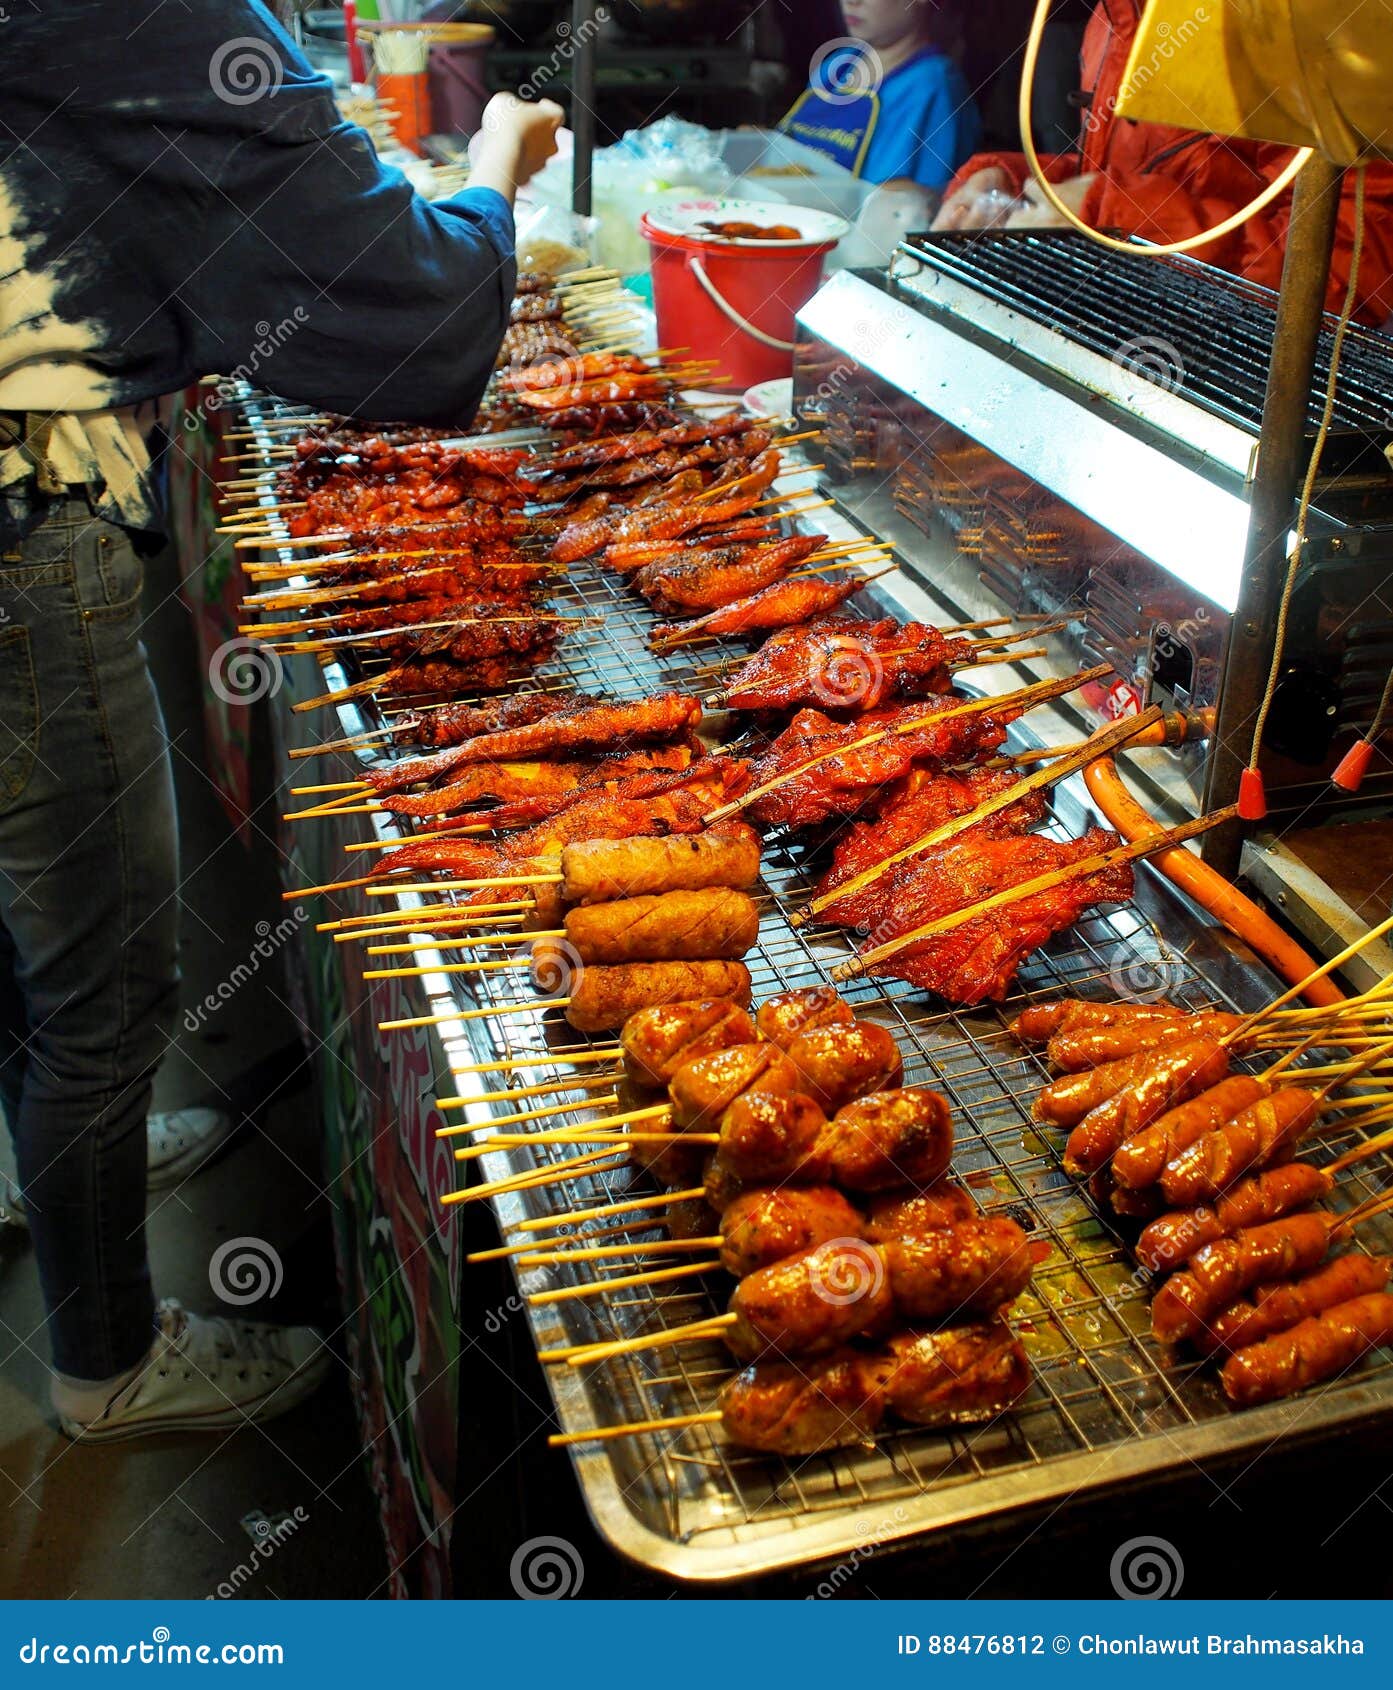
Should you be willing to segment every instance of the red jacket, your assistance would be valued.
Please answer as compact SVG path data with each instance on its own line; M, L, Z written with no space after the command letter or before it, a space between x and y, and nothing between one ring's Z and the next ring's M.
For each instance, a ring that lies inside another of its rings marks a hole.
M1141 10L1137 0L1099 0L1086 30L1081 55L1081 84L1086 101L1078 152L1041 159L1048 179L1059 182L1083 173L1097 173L1081 207L1083 219L1098 228L1114 228L1163 243L1184 239L1215 225L1253 199L1290 162L1291 150L1265 143L1228 139L1170 127L1116 118L1114 107ZM1393 166L1376 162L1367 168L1365 241L1360 268L1357 313L1361 320L1381 326L1393 313ZM1289 191L1235 232L1195 250L1195 256L1274 288L1278 285L1291 203ZM1345 181L1327 296L1329 309L1339 310L1348 281L1354 224L1352 171ZM973 156L948 185L945 199L974 171L993 165L1003 169L1017 192L1030 177L1023 154L992 154Z

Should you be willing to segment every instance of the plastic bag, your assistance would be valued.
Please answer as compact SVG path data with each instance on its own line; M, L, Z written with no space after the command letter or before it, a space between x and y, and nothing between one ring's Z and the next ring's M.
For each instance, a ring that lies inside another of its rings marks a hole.
M516 256L519 270L557 275L588 266L591 262L599 227L598 220L593 217L583 217L554 204L537 204L525 209L519 206L516 222Z

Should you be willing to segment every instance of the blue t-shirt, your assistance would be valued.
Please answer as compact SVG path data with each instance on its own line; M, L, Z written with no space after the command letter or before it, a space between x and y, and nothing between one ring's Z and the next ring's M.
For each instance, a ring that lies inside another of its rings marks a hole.
M896 178L910 178L929 189L941 191L964 162L978 149L981 130L980 116L961 70L951 58L934 47L925 47L887 74L878 88L880 111L861 172L864 180L879 183Z

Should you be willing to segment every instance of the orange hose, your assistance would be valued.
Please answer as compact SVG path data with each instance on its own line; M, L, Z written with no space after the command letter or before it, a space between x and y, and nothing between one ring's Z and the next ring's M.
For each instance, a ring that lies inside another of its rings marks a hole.
M1293 985L1307 978L1319 965L1262 909L1193 853L1177 845L1161 851L1149 859L1174 884L1269 963L1285 981ZM1164 830L1126 788L1111 755L1092 763L1083 771L1088 792L1107 822L1130 842L1161 834ZM1313 982L1302 994L1311 1005L1330 1006L1344 1001L1344 996L1328 977ZM1151 743L1161 742L1148 734Z

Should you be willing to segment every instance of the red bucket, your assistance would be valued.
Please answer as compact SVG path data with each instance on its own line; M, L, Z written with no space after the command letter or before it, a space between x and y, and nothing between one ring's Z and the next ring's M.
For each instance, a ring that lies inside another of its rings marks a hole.
M727 377L737 390L791 374L796 313L812 296L821 281L824 260L846 231L845 221L819 210L779 203L708 199L667 206L642 214L639 228L649 244L659 345L689 348L692 358L717 360L716 374ZM765 240L717 236L699 226L704 222L796 226L800 239Z

